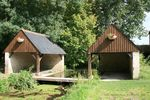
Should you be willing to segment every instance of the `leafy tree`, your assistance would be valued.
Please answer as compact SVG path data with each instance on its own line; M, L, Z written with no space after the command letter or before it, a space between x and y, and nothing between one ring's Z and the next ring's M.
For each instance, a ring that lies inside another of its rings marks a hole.
M87 59L87 49L95 40L94 28L96 24L96 17L92 14L91 9L91 5L87 2L82 0L78 0L76 1L72 0L68 5L69 6L68 9L70 9L69 12L77 12L71 14L67 12L66 13L67 19L68 17L66 24L67 22L67 29L62 34L61 41L60 41L63 47L67 53L67 55L65 59L66 60L66 64L70 67L72 67L74 68L80 65L86 64L85 63ZM77 10L76 8L77 6Z
M108 0L95 0L93 7L94 11L96 14L98 18L97 25L97 34L101 34L104 30L109 24L116 24L127 36L131 38L135 36L140 36L144 34L145 33L144 28L142 25L143 21L145 17L144 10L145 12L147 8L148 9L147 5L149 2L149 0Z
M59 41L60 34L63 30L65 25L64 26L63 17L65 12L66 6L66 0L31 0L14 0L16 1L12 1L11 4L14 9L16 9L16 13L17 13L14 19L13 18L13 23L16 24L21 27L28 29L32 31L36 31L39 32L44 33L50 36L51 39L56 42L58 39Z

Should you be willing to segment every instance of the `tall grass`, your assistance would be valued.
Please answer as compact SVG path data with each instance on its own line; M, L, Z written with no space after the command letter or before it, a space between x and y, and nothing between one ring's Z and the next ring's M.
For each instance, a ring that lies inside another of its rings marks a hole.
M94 79L86 81L80 81L72 86L68 91L66 95L63 97L62 96L62 100L90 100L89 96L87 95L91 94L91 91L96 89L98 85L99 83L100 85L100 80L96 78L94 78Z

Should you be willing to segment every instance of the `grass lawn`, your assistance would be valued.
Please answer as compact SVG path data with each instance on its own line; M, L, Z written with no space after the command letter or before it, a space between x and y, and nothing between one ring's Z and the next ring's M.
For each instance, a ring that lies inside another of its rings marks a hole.
M1 93L0 96L0 100L45 100L50 96L48 95L60 94L60 91L59 91L54 88L58 88L60 86L58 85L38 85L36 89L31 90L27 91L21 91L13 90L8 93Z
M93 96L94 99L96 100L100 99L105 100L115 99L116 100L123 100L121 99L126 100L149 100L150 98L150 85L149 87L150 81L138 80L132 81L134 80L129 80L131 81L122 81L106 82L99 82L102 84L97 85L97 87L91 91L94 91L89 94L89 98Z
M61 99L66 100L149 100L150 98L150 80L133 80L115 81L103 81L95 80L92 82L80 83L76 85L75 85L69 90L68 94L67 94Z

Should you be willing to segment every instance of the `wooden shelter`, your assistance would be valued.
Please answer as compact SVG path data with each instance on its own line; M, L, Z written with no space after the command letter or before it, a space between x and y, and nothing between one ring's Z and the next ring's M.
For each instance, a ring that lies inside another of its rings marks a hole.
M137 79L139 76L139 50L135 44L131 41L121 32L119 30L116 26L112 25L110 25L102 35L98 38L96 42L92 44L88 50L88 73L90 78L92 75L92 63L94 60L93 54L94 55L98 55L100 63L100 68L101 74L108 72L113 73L126 73L130 74L133 79Z
M19 32L9 44L4 51L5 53L5 74L9 74L14 72L18 72L23 69L29 69L29 67L33 67L33 71L37 74L35 75L39 75L40 71L42 71L50 69L50 72L60 72L64 71L64 57L65 51L56 44L50 41L45 35L38 33L37 33L22 29Z

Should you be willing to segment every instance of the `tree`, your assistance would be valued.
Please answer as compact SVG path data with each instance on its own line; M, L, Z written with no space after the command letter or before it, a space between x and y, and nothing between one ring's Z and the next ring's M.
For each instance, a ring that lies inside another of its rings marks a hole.
M91 4L83 0L79 0L75 1L73 0L69 2L68 12L66 12L67 16L65 20L67 20L66 25L67 23L67 27L65 31L66 32L63 32L61 36L61 40L60 42L67 53L65 60L66 60L66 65L67 63L68 67L73 68L77 67L77 66L85 64L85 63L87 60L87 50L90 45L95 41L95 37L94 28L96 24L96 19L95 15L92 14L91 9Z
M115 0L107 1L109 0L95 0L93 7L93 10L96 14L98 18L97 22L97 26L96 31L97 29L97 34L100 35L109 24L116 24L119 28L122 31L130 38L137 36L141 36L145 33L144 28L142 24L145 17L144 10L145 12L147 8L148 9L147 5L149 1L149 0Z
M15 9L16 13L16 15L13 20L13 24L15 24L26 29L28 29L32 31L36 31L42 33L44 33L50 36L51 39L56 42L57 41L59 40L60 36L59 36L62 32L64 29L65 24L63 20L64 12L65 14L66 4L67 0L31 0L16 0L14 1L12 0L11 5L11 7Z

